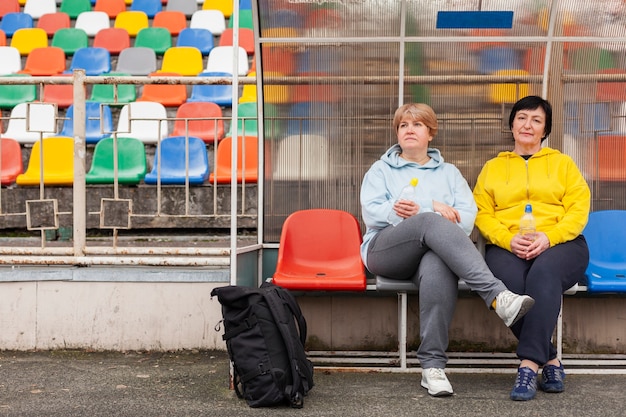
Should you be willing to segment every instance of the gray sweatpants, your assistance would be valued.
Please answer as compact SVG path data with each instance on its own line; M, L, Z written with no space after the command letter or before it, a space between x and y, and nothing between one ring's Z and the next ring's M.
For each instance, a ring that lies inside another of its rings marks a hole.
M436 213L422 213L404 220L396 226L389 226L379 232L369 244L367 259L368 269L374 274L396 279L412 279L419 287L420 334L421 342L417 355L422 368L445 368L447 361L448 333L455 307L458 291L458 278L463 279L471 289L477 293L489 308L497 294L507 289L505 285L492 274L480 253L461 228Z

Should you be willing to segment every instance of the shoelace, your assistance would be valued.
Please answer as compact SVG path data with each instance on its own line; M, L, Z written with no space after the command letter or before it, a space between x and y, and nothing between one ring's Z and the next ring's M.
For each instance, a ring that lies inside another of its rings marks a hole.
M531 370L527 370L523 369L519 371L518 372L515 385L516 389L518 387L526 386L535 385L535 380L534 378L535 376Z
M554 366L546 366L548 367L544 367L543 373L543 377L546 382L562 382L563 380L563 375L564 373L562 369L558 367Z
M429 376L431 379L444 380L445 378L445 374L443 370L444 369L434 368L429 372Z

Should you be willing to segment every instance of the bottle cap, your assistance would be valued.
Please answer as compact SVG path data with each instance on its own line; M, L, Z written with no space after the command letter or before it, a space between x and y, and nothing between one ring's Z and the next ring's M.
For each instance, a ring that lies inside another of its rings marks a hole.
M527 204L525 207L525 212L528 213L532 213L532 206L531 204Z
M412 187L416 187L418 183L418 179L416 178L412 178L410 182L410 183Z

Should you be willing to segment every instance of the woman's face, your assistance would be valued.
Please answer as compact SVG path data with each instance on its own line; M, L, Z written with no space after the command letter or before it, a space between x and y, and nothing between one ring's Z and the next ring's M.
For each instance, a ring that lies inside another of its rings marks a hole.
M512 126L512 133L515 140L516 144L525 147L536 145L539 145L545 133L545 122L546 116L544 111L540 106L536 109L531 110L525 109L517 112L514 118Z
M403 117L398 127L397 134L398 142L404 153L405 152L417 149L427 149L430 141L434 138L430 134L430 129L421 121L414 119L408 115Z

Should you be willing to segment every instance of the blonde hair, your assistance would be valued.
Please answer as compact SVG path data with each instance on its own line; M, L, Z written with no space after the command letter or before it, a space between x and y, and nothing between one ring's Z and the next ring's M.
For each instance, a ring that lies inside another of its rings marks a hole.
M420 121L426 125L429 129L431 136L435 137L438 131L438 121L434 111L431 107L426 104L420 103L407 103L398 108L394 114L393 123L394 132L397 132L400 124L405 115L409 115L414 120Z

